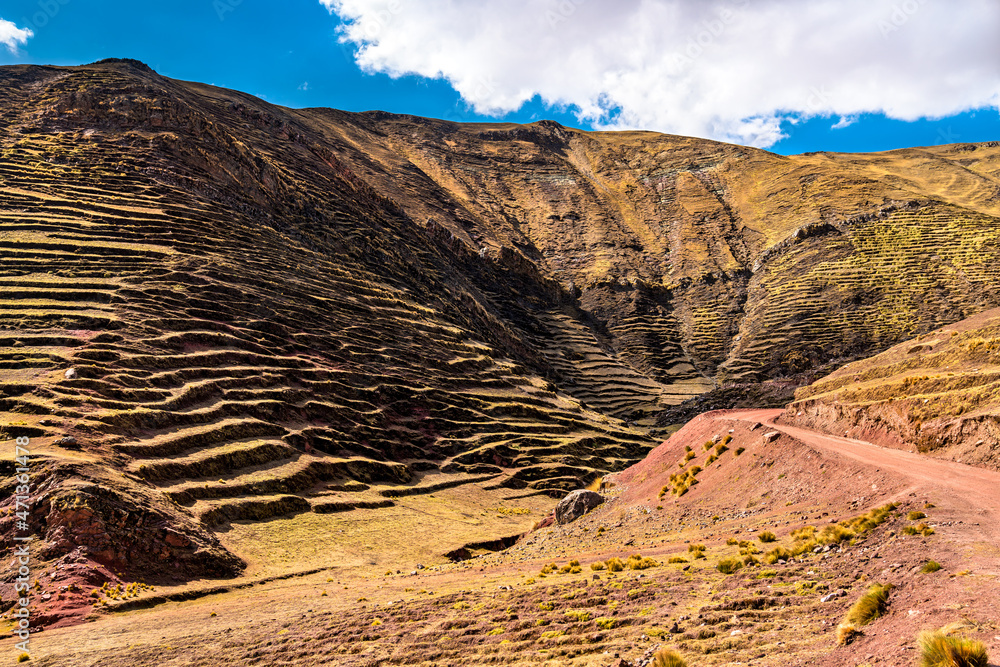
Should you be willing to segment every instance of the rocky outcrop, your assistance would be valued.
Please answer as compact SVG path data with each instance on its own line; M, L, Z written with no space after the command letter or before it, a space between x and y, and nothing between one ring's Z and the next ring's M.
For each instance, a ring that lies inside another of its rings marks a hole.
M570 493L558 503L555 509L555 522L560 525L569 523L577 519L596 507L604 503L604 497L596 492L581 489Z

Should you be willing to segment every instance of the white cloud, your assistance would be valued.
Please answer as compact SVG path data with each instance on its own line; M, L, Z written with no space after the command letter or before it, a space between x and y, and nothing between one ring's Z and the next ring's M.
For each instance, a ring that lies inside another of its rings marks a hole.
M0 18L0 44L4 45L12 53L16 53L18 46L26 44L27 40L33 36L33 32L29 29L22 29L17 27L14 23Z
M640 128L768 146L782 138L781 119L823 116L851 119L869 111L904 120L944 116L975 108L1000 106L1000 2L993 0L539 0L319 0L346 21L341 40L357 47L357 62L365 71L446 79L477 112L498 115L515 110L536 95L550 105L573 108L582 122L609 129Z

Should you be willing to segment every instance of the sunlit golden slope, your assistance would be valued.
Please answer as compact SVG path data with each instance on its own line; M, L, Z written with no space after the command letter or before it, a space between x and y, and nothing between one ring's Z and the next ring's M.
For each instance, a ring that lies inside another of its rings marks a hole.
M0 407L6 435L28 434L38 452L39 508L31 523L45 563L84 547L88 558L151 574L174 562L177 578L231 575L244 567L285 569L325 557L333 535L344 563L393 562L523 531L553 497L639 459L656 441L646 428L663 409L724 383L806 374L823 363L863 356L1000 302L999 221L988 187L996 181L996 146L964 146L864 156L783 156L715 142L647 133L586 133L552 123L472 125L384 114L282 109L241 93L166 79L135 61L109 61L85 67L0 67ZM274 561L269 555L290 533L297 536L295 553ZM392 535L391 548L372 554L371 530ZM422 543L407 538L418 528L429 535Z
M849 364L815 383L796 392L796 401L787 408L787 418L824 430L878 439L890 445L1000 470L1000 310L995 309L920 336L873 357Z

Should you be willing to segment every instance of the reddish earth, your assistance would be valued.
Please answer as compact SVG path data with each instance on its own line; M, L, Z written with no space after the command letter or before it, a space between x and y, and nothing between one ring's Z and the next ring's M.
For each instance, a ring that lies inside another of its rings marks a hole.
M693 420L638 464L606 480L606 503L571 524L540 529L503 552L485 554L461 563L425 561L426 568L390 574L370 568L333 567L324 572L137 611L103 614L95 623L38 634L34 664L58 667L157 665L342 665L347 666L525 664L585 667L640 666L661 646L679 649L690 665L900 667L916 663L915 637L922 630L958 624L956 632L984 641L995 661L1000 652L1000 551L997 547L998 473L783 425L776 409L712 412ZM740 546L726 544L730 538L755 544L763 553L777 545L793 547L792 530L857 517L891 501L900 506L883 524L829 550L722 574L714 567L720 559L735 556ZM874 582L894 584L887 615L863 627L863 634L849 646L837 646L834 631L849 607ZM658 494L687 448L697 453L689 465L705 465L695 484L681 497ZM593 571L590 564L639 552L659 563L643 571ZM922 510L934 533L907 537L903 529L916 524L906 514ZM731 434L729 449L710 464L704 442ZM688 549L692 542L706 545L706 559L693 559ZM775 532L777 542L762 544L756 537L763 529ZM541 574L542 566L554 562L568 571ZM930 559L943 565L939 572L920 571ZM685 563L668 564L670 556L684 557ZM256 613L245 613L251 598ZM824 600L841 589L845 595Z
M936 491L951 502L963 505L982 518L976 525L994 542L1000 543L1000 473L954 462L929 458L916 453L886 448L861 440L830 435L779 423L784 410L758 410L729 413L726 418L761 422L812 446L823 448L850 459L889 470L902 476L926 492Z

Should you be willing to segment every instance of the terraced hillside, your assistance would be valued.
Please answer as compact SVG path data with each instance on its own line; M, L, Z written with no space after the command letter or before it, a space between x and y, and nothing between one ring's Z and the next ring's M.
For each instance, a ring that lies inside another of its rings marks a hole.
M873 357L852 363L796 392L796 401L787 407L787 420L823 430L871 438L884 444L1000 471L1000 344L1000 310L994 309L920 336Z
M898 153L906 178L891 168L898 155L782 157L738 146L644 133L592 134L551 124L477 126L383 114L281 109L237 92L166 79L134 61L107 61L87 67L0 67L0 409L6 436L31 435L37 497L30 524L46 562L76 554L151 577L175 562L176 578L230 575L245 567L262 574L331 562L394 565L524 531L557 496L640 458L654 443L646 427L661 410L724 383L806 373L818 364L868 353L1000 302L1000 271L992 261L1000 234L1000 146L972 145Z
M855 358L1000 303L994 290L1000 274L996 261L1000 240L1000 144L971 144L866 155L815 154L784 157L749 148L650 133L585 133L546 122L529 125L463 126L408 117L311 111L327 131L364 154L364 161L347 151L342 155L376 188L401 203L413 219L446 228L457 241L487 256L507 257L554 280L598 323L597 338L634 370L667 386L666 403L703 392L711 383L746 382L798 374L828 362ZM601 375L559 385L583 397L606 384ZM641 387L629 397L636 414L649 402Z
M410 222L396 205L361 182L306 128L272 117L266 129L247 130L239 96L221 106L134 64L115 63L75 70L21 68L5 69L1 199L3 406L7 435L29 434L45 459L32 527L51 545L45 555L56 557L81 547L120 567L152 571L158 562L199 554L191 574L228 574L237 566L208 528L299 513L337 514L356 508L393 514L394 497L475 483L508 495L557 494L640 457L652 444L647 436L572 399L543 378L542 329L528 313L559 308L559 295L486 261L468 278L424 230ZM152 516L146 531L118 525L106 514L132 512L135 497ZM81 504L99 519L93 530L63 515ZM476 283L520 289L520 296L496 301ZM443 553L477 534L474 529L436 546ZM51 444L63 436L77 443Z

